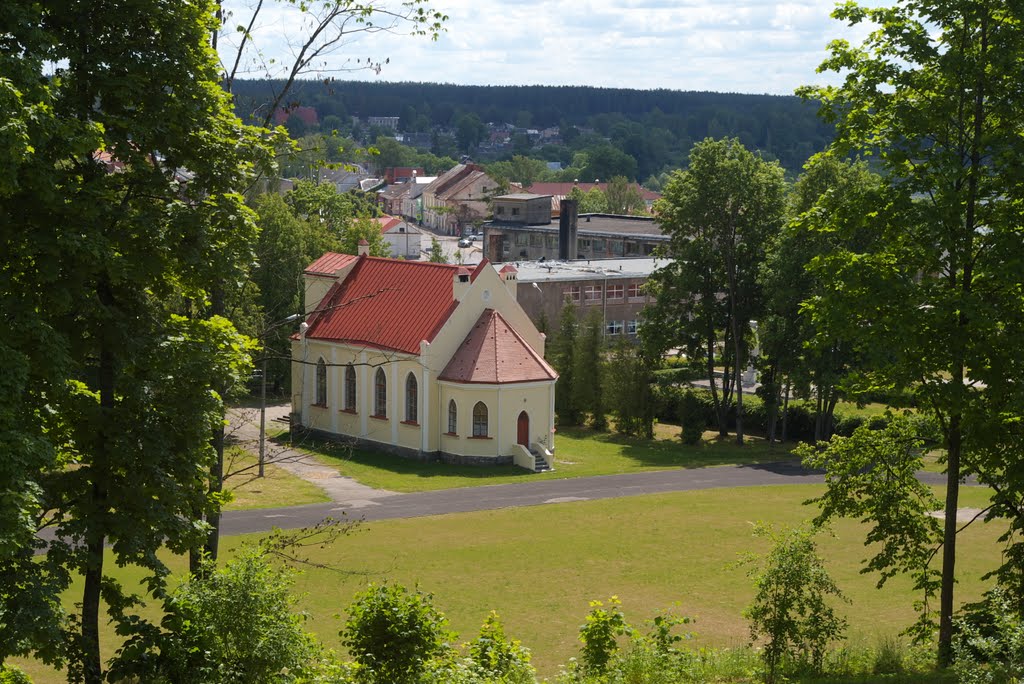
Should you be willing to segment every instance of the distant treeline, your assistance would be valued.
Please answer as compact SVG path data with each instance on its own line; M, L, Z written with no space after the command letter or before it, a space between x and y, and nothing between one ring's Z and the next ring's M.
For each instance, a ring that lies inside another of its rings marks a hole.
M589 128L637 160L637 178L641 179L684 165L691 144L705 138L738 137L747 148L759 150L768 159L778 159L787 170L794 174L811 154L823 149L832 136L832 128L816 118L817 104L792 96L602 88L583 86L484 86L402 82L395 83L303 81L294 88L287 104L315 107L321 120L331 116L347 122L351 117L400 116L400 131L411 133L457 128L464 117L475 114L482 123L509 123L521 128L561 128L563 146L572 147L579 128ZM270 89L281 89L280 81L257 80L236 82L234 90L240 115L247 115L268 100ZM554 157L557 150L549 150L547 156Z

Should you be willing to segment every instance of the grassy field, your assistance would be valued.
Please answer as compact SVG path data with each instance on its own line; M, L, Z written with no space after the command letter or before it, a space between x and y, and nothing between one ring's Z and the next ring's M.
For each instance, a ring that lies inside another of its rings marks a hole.
M765 541L751 537L751 522L760 520L793 525L815 514L800 502L821 492L820 486L780 486L701 491L551 505L365 524L362 530L317 553L313 559L338 569L309 569L299 577L296 589L303 596L301 606L309 615L308 627L326 643L337 648L345 609L354 594L371 581L392 580L429 591L465 641L473 637L490 609L500 612L508 631L532 649L540 674L549 676L578 651L577 630L587 611L587 601L618 595L629 618L638 625L666 607L695 618L696 645L738 646L747 642L747 628L741 614L754 593L744 569L733 566L740 552L765 550ZM842 521L834 527L834 536L820 537L820 550L837 582L853 602L841 609L850 619L850 641L873 646L881 638L895 635L913 620L913 594L906 579L898 578L878 590L875 577L859 574L865 530L858 522ZM998 526L977 522L964 532L959 545L959 602L978 598L983 588L979 576L999 562ZM988 492L975 487L962 488L962 506L981 506ZM30 667L37 683L61 681L54 674L34 665ZM222 542L227 552L252 539L231 538ZM111 571L132 581L129 568ZM105 634L108 653L113 634ZM184 563L175 559L175 569L180 571Z
M543 473L532 473L514 466L488 467L452 465L434 462L422 462L369 450L354 448L338 443L306 439L294 445L312 453L324 464L338 469L340 473L374 488L408 492L542 480L683 468L693 468L732 464L775 461L789 458L789 445L770 446L761 438L748 438L746 447L737 447L732 438L719 440L716 432L706 432L704 443L693 447L684 445L678 439L679 427L658 425L654 441L626 437L579 428L561 428L555 437L555 470ZM275 439L287 440L286 434Z
M228 474L224 482L224 489L233 496L224 510L240 510L278 507L326 502L330 500L321 488L296 476L277 466L270 464L265 465L265 478L257 478L257 456L239 447L229 447L225 453L225 472Z

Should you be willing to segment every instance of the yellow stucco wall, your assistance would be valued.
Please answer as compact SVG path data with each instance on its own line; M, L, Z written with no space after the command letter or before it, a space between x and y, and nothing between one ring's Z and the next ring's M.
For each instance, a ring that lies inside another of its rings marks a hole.
M551 442L553 388L551 383L532 383L497 385L465 384L441 382L439 395L442 406L441 417L442 421L441 432L447 432L449 401L454 401L457 409L457 436L442 434L440 450L449 453L478 456L510 456L517 441L518 418L521 412L526 411L530 422L529 436L530 442L550 446ZM488 408L488 439L473 438L473 410L477 402L483 402Z

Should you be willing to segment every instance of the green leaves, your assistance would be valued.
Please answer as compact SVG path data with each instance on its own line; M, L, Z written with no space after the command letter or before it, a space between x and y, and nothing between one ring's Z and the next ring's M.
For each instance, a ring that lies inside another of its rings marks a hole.
M1021 481L1008 475L1006 450L993 445L1018 443L1011 423L993 417L1019 413L1024 402L1017 378L1024 349L1024 336L1005 334L1017 328L1022 315L1020 206L1024 177L1018 161L1024 153L1024 123L1015 112L1024 94L1018 59L1024 50L1024 12L1019 4L930 0L871 10L848 2L837 9L835 17L854 23L870 22L878 26L859 47L836 41L821 69L844 72L841 86L804 89L800 93L821 98L823 116L837 123L833 153L877 153L887 188L867 223L878 240L874 248L854 247L811 263L824 284L821 295L808 305L815 322L853 332L868 369L859 380L865 384L915 386L920 401L941 425L947 465L946 513L951 518L957 507L959 481L971 472L1009 499L1019 503ZM956 524L947 518L943 541L943 568L939 642L941 660L947 663L951 653ZM997 509L1019 529L1024 511L1015 504ZM897 546L904 548L923 531L896 527ZM1019 572L1022 555L1008 555L1003 576ZM920 575L918 585L928 589L932 580ZM898 553L886 562L902 562Z
M355 661L369 670L371 681L385 681L400 684L416 682L430 660L444 653L456 636L447 629L447 619L432 605L431 596L418 590L411 592L401 585L391 584L377 585L372 583L366 591L358 595L349 610L349 616L342 634L343 642Z
M751 573L756 591L755 598L744 614L751 622L751 640L767 639L761 655L767 669L765 682L783 681L784 672L809 668L816 673L821 673L828 644L842 637L847 622L836 615L829 601L830 597L847 600L829 575L817 551L814 539L817 528L801 527L779 531L764 523L756 523L754 535L769 538L773 545L766 557L747 556L742 562L756 564Z
M926 435L920 434L918 424L901 415L889 413L887 426L879 431L868 425L858 427L850 438L834 436L827 444L801 446L796 450L805 468L825 470L827 489L823 495L807 502L821 507L814 524L823 525L836 517L854 518L870 526L866 539L868 544L875 544L876 554L866 561L862 572L879 572L879 587L896 575L910 575L925 598L922 604L921 626L930 624L933 608L928 602L939 589L939 572L929 565L942 540L942 525L932 514L942 506L928 486L917 480L917 474L923 467L923 457L930 444ZM917 636L922 637L927 633L918 629Z

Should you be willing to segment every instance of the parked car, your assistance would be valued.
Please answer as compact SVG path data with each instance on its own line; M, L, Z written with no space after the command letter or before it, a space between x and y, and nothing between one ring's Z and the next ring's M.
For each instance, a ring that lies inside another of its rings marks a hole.
M458 247L463 248L472 246L472 240L469 236L465 236L467 237L460 238L458 242Z
M477 233L471 233L466 236L471 242L474 242L482 239L481 235Z

